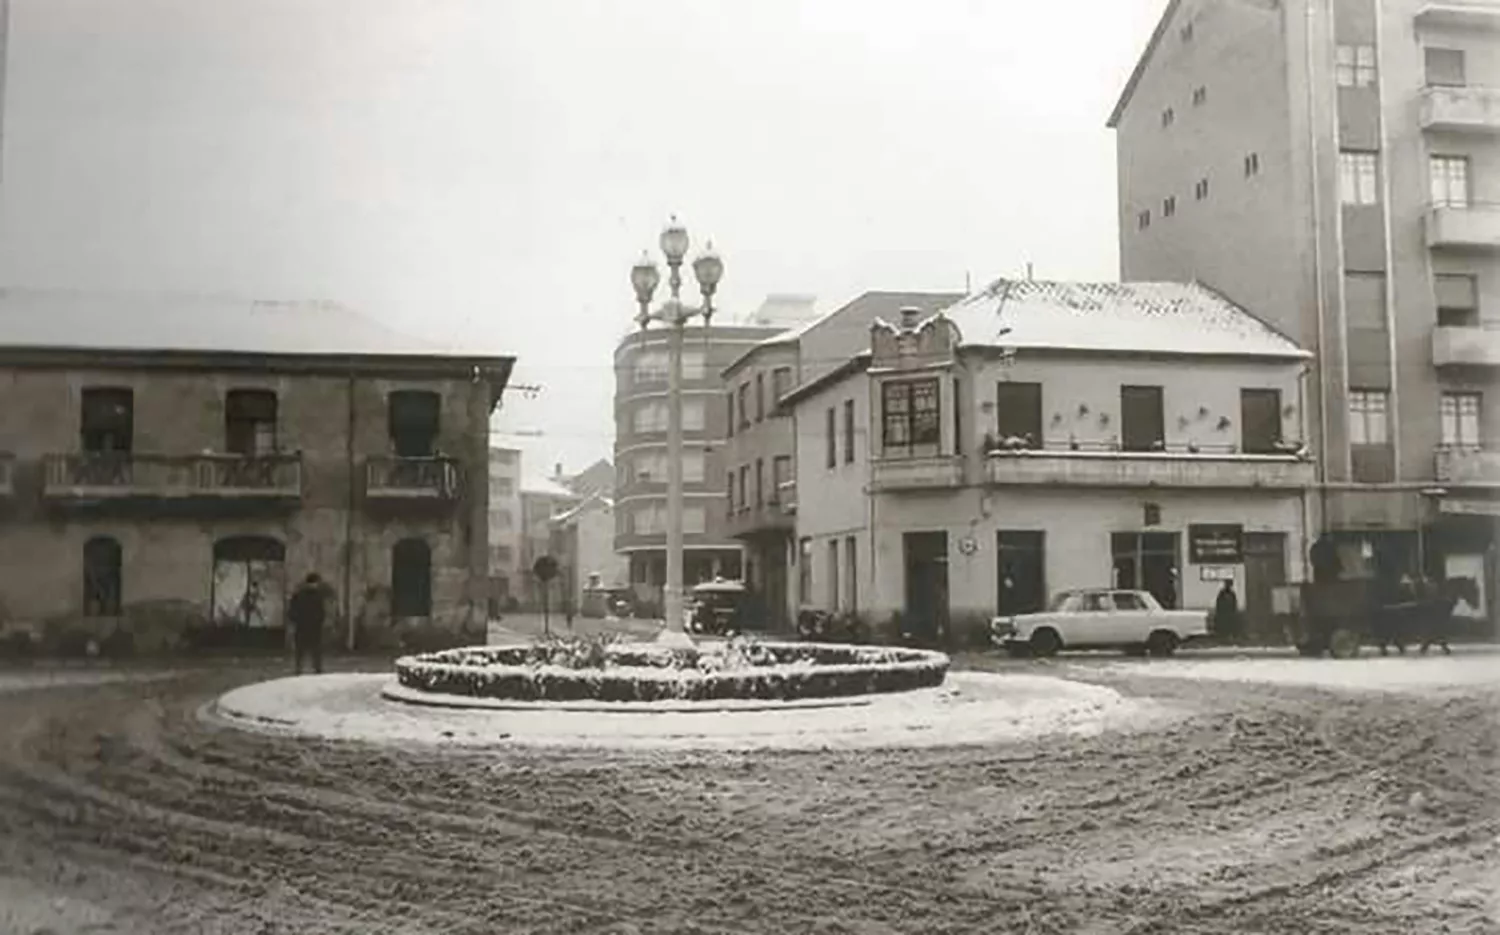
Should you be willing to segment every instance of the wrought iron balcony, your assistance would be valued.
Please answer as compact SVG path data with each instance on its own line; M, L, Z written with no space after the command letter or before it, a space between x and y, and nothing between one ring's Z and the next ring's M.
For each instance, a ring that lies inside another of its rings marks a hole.
M1500 487L1500 450L1479 446L1445 446L1437 449L1435 456L1434 476L1439 482L1461 487Z
M1426 217L1426 238L1429 248L1463 248L1500 249L1500 205L1481 203L1439 204L1431 207Z
M300 499L302 492L302 461L297 454L248 456L217 454L181 456L127 453L78 453L49 455L45 460L44 497L55 500L183 499L270 500Z
M939 489L960 487L963 483L963 465L961 457L950 455L904 458L875 458L871 464L871 489L878 491Z
M447 457L408 457L380 456L368 458L366 462L366 498L374 500L455 500L460 497L462 488L461 467L456 459Z
M1500 89L1484 87L1468 87L1430 86L1423 91L1421 106L1421 124L1424 129L1447 132L1477 131L1487 133L1500 132Z
M1500 322L1488 322L1479 325L1469 326L1438 326L1434 328L1432 338L1432 357L1434 366L1464 366L1493 367L1500 366Z
M1307 456L1295 453L1257 454L1195 450L1186 447L1158 451L1086 450L1050 448L991 451L985 458L985 482L994 486L1061 486L1129 488L1264 489L1299 490L1315 483L1314 463Z

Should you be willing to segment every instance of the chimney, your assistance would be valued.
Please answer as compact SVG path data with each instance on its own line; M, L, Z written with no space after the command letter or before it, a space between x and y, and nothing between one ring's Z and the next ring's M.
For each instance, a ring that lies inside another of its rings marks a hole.
M913 306L907 306L900 309L900 315L901 327L903 331L910 331L916 329L921 313L921 309Z

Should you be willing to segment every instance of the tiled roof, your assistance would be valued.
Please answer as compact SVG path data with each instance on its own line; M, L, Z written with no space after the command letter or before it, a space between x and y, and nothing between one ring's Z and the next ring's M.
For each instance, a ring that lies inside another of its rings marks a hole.
M1002 279L975 295L943 311L959 328L965 346L974 346L1201 355L1230 355L1298 359L1311 356L1287 337L1211 289L1196 283L1147 282L1123 283L1052 282Z
M96 292L7 288L0 290L0 347L139 351L146 350L279 354L479 356L401 334L335 303L248 300L222 296Z

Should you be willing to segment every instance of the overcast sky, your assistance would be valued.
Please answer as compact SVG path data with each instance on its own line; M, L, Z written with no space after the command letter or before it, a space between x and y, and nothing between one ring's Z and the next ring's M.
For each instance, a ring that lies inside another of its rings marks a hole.
M340 300L415 336L519 357L516 379L545 388L536 401L507 400L504 425L546 433L524 443L532 466L580 468L611 451L612 349L634 314L627 269L676 211L699 243L711 236L727 263L720 304L729 315L750 311L770 292L815 294L826 311L866 289L956 290L1035 265L1038 277L1104 279L1116 277L1114 144L1104 120L1166 0L136 0L11 0L0 210L0 276L7 285L220 292L256 297Z

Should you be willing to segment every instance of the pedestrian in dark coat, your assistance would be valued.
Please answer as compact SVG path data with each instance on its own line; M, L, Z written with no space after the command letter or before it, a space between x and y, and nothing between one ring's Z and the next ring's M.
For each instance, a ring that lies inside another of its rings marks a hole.
M1241 619L1237 597L1231 580L1225 580L1217 597L1214 612L1215 629L1221 637L1233 640L1241 639Z
M310 656L314 673L322 674L322 631L326 616L329 591L316 572L309 574L291 597L287 616L293 628L296 674L302 674L304 658Z

